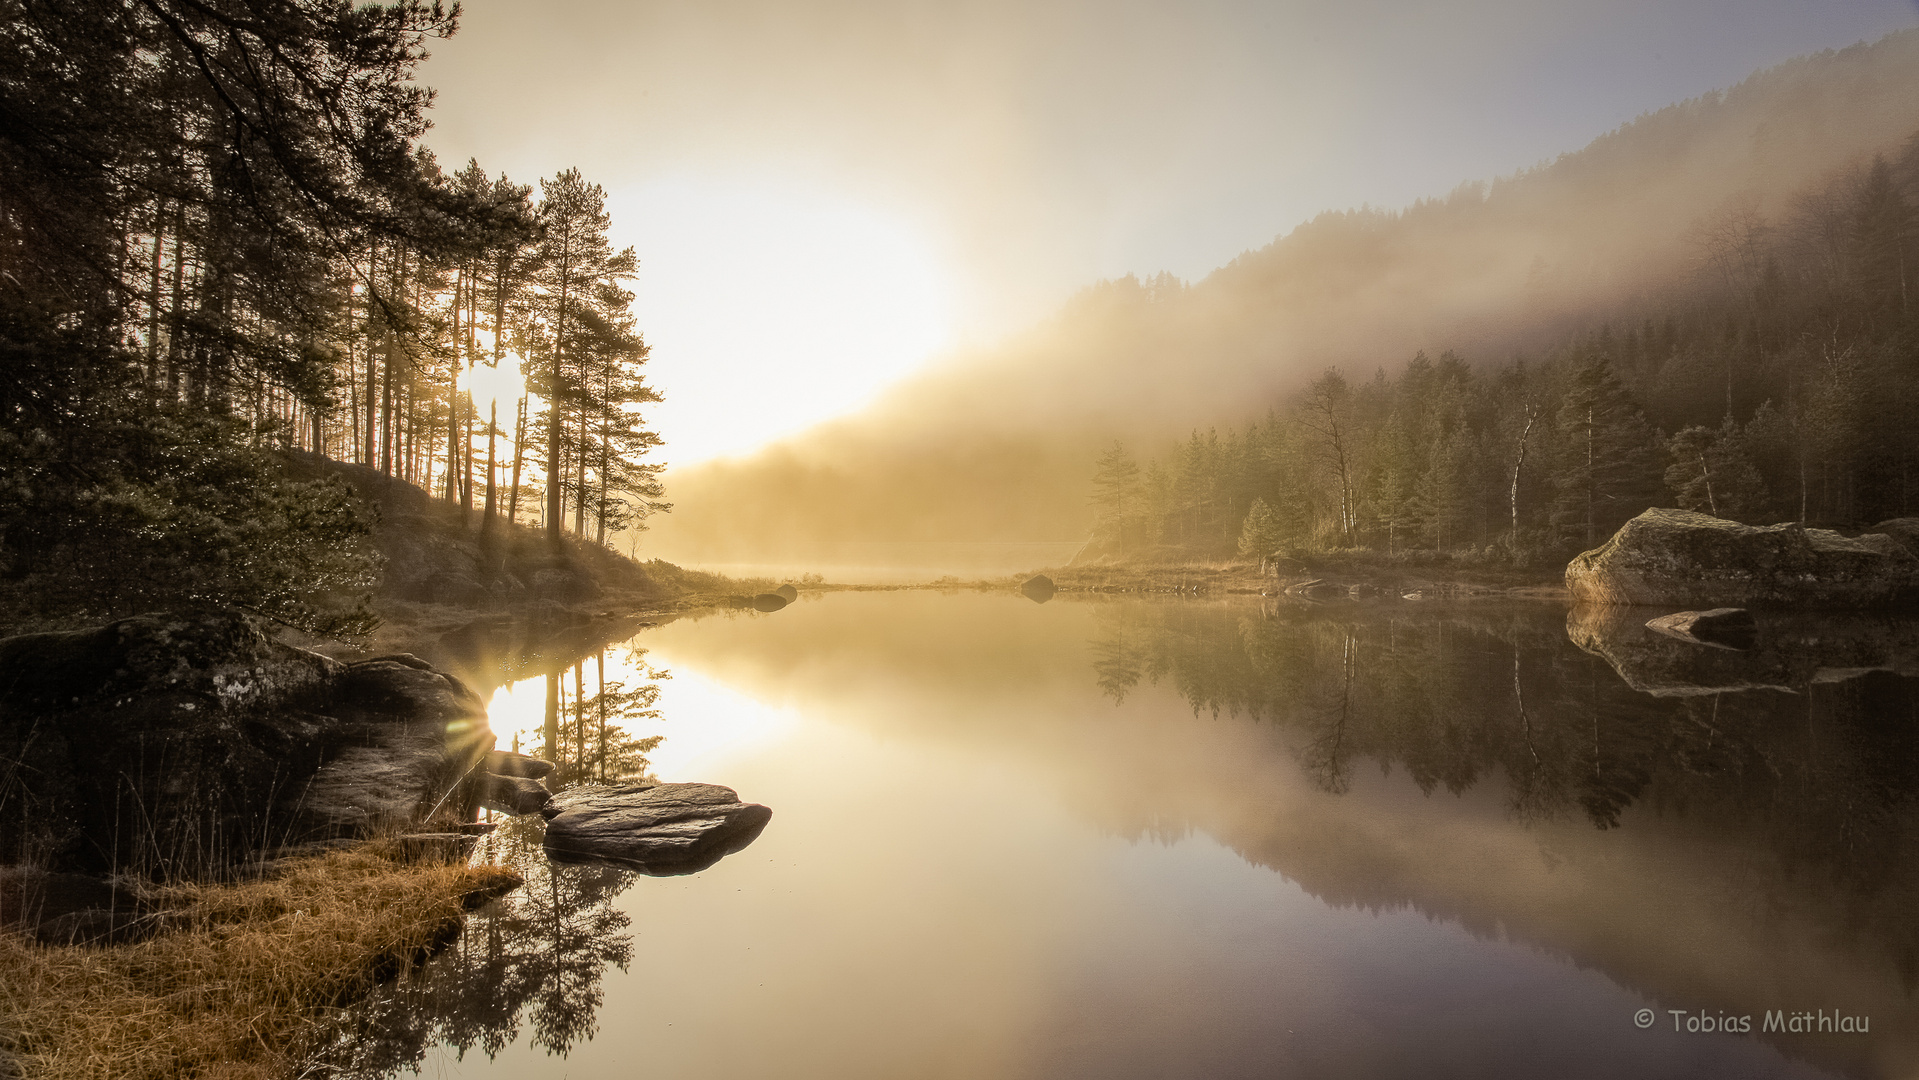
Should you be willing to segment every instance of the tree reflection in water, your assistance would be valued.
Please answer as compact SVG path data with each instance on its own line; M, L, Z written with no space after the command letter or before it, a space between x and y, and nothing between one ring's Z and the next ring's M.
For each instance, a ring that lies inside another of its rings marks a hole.
M670 678L670 673L646 664L646 649L635 646L628 648L628 666L636 672L639 684L630 689L622 679L607 680L605 649L593 654L594 692L588 695L587 659L582 658L571 665L572 686L569 692L565 665L545 671L546 703L541 743L525 750L558 766L545 782L557 790L580 783L649 778L647 754L661 742L662 736L634 737L626 725L658 718L659 681Z
M1739 681L1723 669L1742 658L1711 653L1711 679L1688 686L1682 664L1705 648L1641 632L1646 612L1595 627L1575 621L1575 645L1563 610L1545 604L1468 606L1268 605L1124 602L1096 608L1092 647L1097 684L1117 703L1144 680L1170 687L1197 713L1244 715L1280 727L1304 771L1328 792L1346 791L1357 761L1405 771L1423 791L1461 793L1492 778L1504 783L1513 815L1525 821L1579 814L1601 829L1615 828L1634 804L1762 831L1781 853L1855 876L1888 874L1919 835L1919 681L1877 668L1909 670L1913 627L1905 622L1866 620L1819 626L1817 637L1855 666L1803 670L1796 685ZM1633 688L1622 665L1661 672L1663 695ZM1763 640L1748 663L1772 664Z
M601 864L553 864L542 853L543 821L531 815L507 820L480 842L475 858L516 868L527 880L520 889L470 915L462 934L444 951L348 1011L328 1046L318 1055L321 1071L348 1077L385 1077L423 1062L428 1047L442 1046L462 1060L470 1050L494 1057L530 1026L529 1044L561 1057L596 1033L604 972L609 965L625 971L633 956L628 917L612 901L639 877L634 871ZM607 677L604 648L569 665L554 663L544 673L547 706L540 743L521 749L558 765L544 782L556 791L587 782L650 779L648 755L662 737L631 735L626 725L659 718L657 682L669 675L644 663L645 649L630 650L628 669L637 672L638 686Z
M442 1046L462 1060L470 1050L492 1057L520 1038L523 1025L531 1028L527 1043L563 1057L596 1033L603 975L609 965L625 971L633 958L628 916L612 903L639 875L610 865L552 865L541 855L541 823L526 818L511 821L485 839L479 857L518 868L527 878L525 886L471 915L461 936L448 949L358 1006L321 1057L326 1070L345 1077L385 1077L423 1062L427 1047Z

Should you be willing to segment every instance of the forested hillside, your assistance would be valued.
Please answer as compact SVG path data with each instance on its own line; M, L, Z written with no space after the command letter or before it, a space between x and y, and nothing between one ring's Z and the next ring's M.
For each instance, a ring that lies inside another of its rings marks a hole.
M1742 205L1708 218L1697 233L1704 274L1678 302L1646 302L1643 317L1602 324L1536 359L1475 367L1449 352L1356 381L1330 369L1262 421L1223 434L1209 428L1141 468L1123 444L1109 449L1095 468L1096 536L1104 553L1269 554L1291 548L1474 549L1503 560L1587 549L1649 505L1674 505L1751 523L1793 520L1848 526L1913 514L1919 503L1913 432L1919 411L1919 143L1917 132L1893 161L1882 155L1840 170L1797 192L1774 219Z
M1593 356L1609 356L1610 377L1593 376L1593 395L1625 390L1647 429L1720 428L1729 406L1766 485L1767 516L1798 506L1798 462L1785 474L1778 425L1822 426L1812 373L1834 371L1831 397L1874 387L1839 450L1805 450L1807 516L1820 520L1865 519L1899 505L1887 473L1888 383L1905 324L1851 293L1882 287L1904 224L1860 224L1857 213L1897 214L1910 203L1908 141L1919 128L1919 32L1906 31L1871 44L1802 58L1757 74L1735 88L1648 114L1551 163L1406 208L1328 212L1192 285L1163 276L1100 283L1075 299L1047 326L905 385L870 411L751 458L674 473L678 513L658 538L670 556L784 539L1069 539L1086 536L1096 510L1086 497L1093 458L1117 439L1142 461L1160 458L1165 492L1188 467L1163 447L1179 439L1185 456L1250 460L1233 445L1290 441L1305 459L1296 397L1331 367L1343 378L1323 385L1371 439L1405 395L1443 384L1462 417L1441 422L1403 404L1396 423L1423 470L1438 427L1472 431L1471 499L1440 498L1414 528L1412 510L1368 508L1382 497L1355 471L1345 512L1296 503L1268 465L1191 466L1213 479L1171 495L1139 537L1231 549L1253 496L1286 502L1301 535L1368 534L1381 513L1394 521L1379 544L1482 545L1512 532L1509 473L1529 408L1538 410L1521 479L1519 531L1572 543L1562 489L1565 390ZM1605 477L1593 497L1595 530L1637 497ZM1661 501L1663 462L1648 461L1631 483ZM1855 206L1865 183L1882 184L1875 211ZM1403 367L1423 349L1435 374ZM1745 430L1764 402L1773 403L1756 432ZM1363 469L1391 470L1370 449Z
M290 480L278 452L301 449L367 465L463 505L483 537L498 518L542 520L556 547L563 530L601 542L661 507L657 468L643 457L657 442L635 407L659 399L639 375L648 351L628 311L633 252L611 249L602 189L568 170L531 188L473 164L448 174L420 144L433 94L412 80L429 42L453 35L460 9L414 0L358 7L319 0L123 0L53 5L11 0L0 10L0 530L0 606L9 621L115 614L186 602L236 603L315 630L356 633L372 621L357 602L377 578L366 507L338 480Z

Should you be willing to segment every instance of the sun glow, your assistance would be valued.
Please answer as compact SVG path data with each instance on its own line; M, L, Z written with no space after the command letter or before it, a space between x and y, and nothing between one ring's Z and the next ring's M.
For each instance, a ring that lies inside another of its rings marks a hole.
M953 283L933 243L905 217L837 196L748 184L729 185L680 180L615 192L615 220L635 223L623 242L635 244L641 260L635 311L653 351L648 380L667 395L649 417L667 441L665 457L675 465L744 452L860 406L951 344Z
M660 683L659 718L624 723L628 736L665 735L663 742L648 756L653 771L664 780L697 779L699 770L783 737L798 722L795 711L760 701L739 690L695 672L679 671ZM488 705L489 724L501 749L532 753L541 744L547 695L546 676L536 676L496 688ZM604 656L606 679L632 689L647 678L638 653L623 649L609 649ZM578 694L570 671L561 672L563 723L573 724ZM587 659L584 671L589 699L596 690L598 673L595 660ZM648 658L667 667L662 656Z
M462 370L460 377L482 423L492 410L497 405L503 426L510 424L520 396L525 390L522 360L516 353L505 351L495 367L484 361ZM493 355L492 334L482 331L476 333L479 354L485 358Z

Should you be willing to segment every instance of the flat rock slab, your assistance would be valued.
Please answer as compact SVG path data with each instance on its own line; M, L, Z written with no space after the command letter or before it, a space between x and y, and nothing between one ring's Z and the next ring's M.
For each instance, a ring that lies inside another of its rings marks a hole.
M574 788L555 796L541 811L548 819L544 848L557 861L600 861L630 868L652 876L668 876L698 872L753 843L773 815L768 806L742 803L733 789L717 785L694 783L657 784L629 783Z

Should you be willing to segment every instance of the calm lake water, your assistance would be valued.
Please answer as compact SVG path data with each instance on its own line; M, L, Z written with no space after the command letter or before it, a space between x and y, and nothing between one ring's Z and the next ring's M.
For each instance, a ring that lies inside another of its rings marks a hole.
M720 782L775 811L754 845L693 877L649 878L611 867L547 866L535 822L514 822L490 838L485 854L523 864L528 887L472 919L461 941L370 1009L341 1051L364 1076L565 1078L1898 1077L1919 1072L1918 706L1912 674L1913 626L1883 621L1763 627L1759 647L1740 654L1656 638L1632 618L1588 618L1551 605L1308 604L1060 596L1044 606L1012 594L890 592L813 595L779 613L714 615L661 625L604 654L607 680L630 691L646 665L665 670L655 718L628 721L631 736L664 735L649 757L660 779ZM545 683L533 679L494 696L500 743L541 744ZM1867 1032L1797 1034L1763 1028L1823 1011ZM563 714L561 753L586 754L598 717ZM599 661L582 664L586 694L598 692Z

